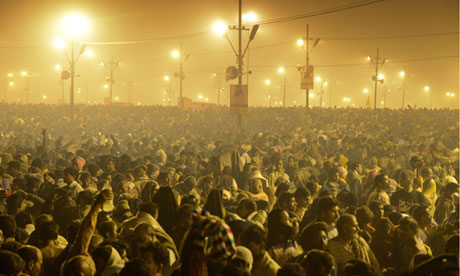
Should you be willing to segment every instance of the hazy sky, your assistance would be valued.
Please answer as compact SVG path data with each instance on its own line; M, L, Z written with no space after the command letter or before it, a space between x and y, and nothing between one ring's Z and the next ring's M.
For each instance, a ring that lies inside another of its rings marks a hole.
M226 67L237 63L228 41L212 32L211 27L215 21L222 20L232 25L237 23L238 0L160 1L134 0L128 1L114 0L108 1L0 0L0 70L2 87L0 95L4 99L5 77L8 73L15 73L14 85L8 88L8 101L25 101L26 80L17 76L22 71L33 72L30 82L30 101L55 103L62 97L58 71L54 68L56 64L68 65L64 53L70 50L57 51L53 45L53 39L64 36L58 26L64 15L74 12L84 14L90 21L91 31L80 40L88 42L140 42L127 44L104 44L87 46L96 53L94 57L82 56L76 66L77 74L76 86L81 91L76 97L76 102L102 103L108 92L103 86L109 72L98 64L109 61L111 53L120 64L115 73L114 97L118 97L119 101L128 101L130 86L132 103L162 104L168 84L163 79L165 75L171 75L171 88L177 98L179 91L179 82L172 75L180 65L171 56L171 51L183 44L184 53L191 54L185 65L184 96L197 100L200 94L216 103L218 79L213 73L222 75ZM371 79L374 69L367 60L367 56L375 56L377 47L387 60L381 71L386 79L383 85L379 84L378 103L384 100L383 90L387 90L386 107L401 107L402 80L398 73L404 69L408 74L406 94L406 103L429 107L431 98L434 107L458 107L459 81L459 15L459 2L455 0L387 0L356 8L293 20L261 25L249 51L249 66L253 73L249 78L249 105L268 105L267 94L272 94L272 105L282 100L283 77L277 72L278 66L287 66L287 105L305 104L305 92L300 90L299 73L294 66L305 62L305 54L296 44L296 40L305 35L305 25L309 24L311 37L322 39L311 55L310 61L315 67L315 74L329 81L322 98L325 105L344 105L343 97L351 98L350 105L363 106L367 98L362 89L368 88L373 102L374 84ZM259 22L320 12L350 4L369 2L361 0L282 0L253 0L243 2L243 13L256 12ZM229 84L222 79L221 86L226 89L221 95L221 102L228 104ZM318 87L310 102L319 106ZM230 38L237 47L236 31L230 31ZM68 101L69 81L65 82L65 100ZM271 86L264 85L266 78L271 80ZM245 45L249 32L243 34ZM455 93L455 97L446 96L447 92ZM424 90L425 85L431 87L429 92Z

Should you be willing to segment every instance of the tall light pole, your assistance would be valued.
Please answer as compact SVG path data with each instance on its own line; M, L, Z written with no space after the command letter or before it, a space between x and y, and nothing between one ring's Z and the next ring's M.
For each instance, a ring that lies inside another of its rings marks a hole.
M108 69L110 73L110 78L107 80L110 84L110 89L109 100L110 104L112 104L113 90L114 78L113 78L115 70L118 67L119 63L118 61L114 61L114 58L112 53L111 57L111 61L108 63L102 63L106 69Z
M377 48L377 53L376 57L372 58L373 57L368 56L368 60L371 61L375 68L375 74L372 78L372 81L373 79L375 83L374 100L374 109L378 108L377 107L377 82L379 82L383 83L384 79L382 78L380 79L378 78L379 74L379 70L381 66L385 63L386 59L385 57L380 63L379 58L380 60L379 53L379 48Z
M430 88L429 86L425 86L424 89L424 90L430 94L430 109L432 109L432 91L431 93Z
M306 35L305 39L300 39L296 42L298 46L303 46L304 44L303 40L305 40L305 46L304 50L305 54L305 62L306 66L305 67L305 71L306 73L313 69L314 68L310 68L309 61L309 56L311 52L316 46L319 43L320 39L318 38L314 39L314 42L312 47L310 49L309 45L309 41L313 39L309 37L309 24L306 24ZM306 88L306 107L308 110L309 106L309 99L310 95L308 85ZM313 71L309 73L313 74Z
M286 75L287 75L284 67L279 67L278 70L279 73L284 75L283 88L283 108L287 107L286 106L286 94L287 82L286 77L287 79Z
M26 88L24 89L26 92L26 104L30 103L29 102L30 86L30 82L29 75L26 71L22 71L21 74L22 76L26 78Z
M178 103L181 108L183 108L183 80L185 77L185 76L183 72L183 65L184 61L183 54L183 47L181 42L180 47L180 51L174 50L172 53L173 58L179 58L179 73L174 73L174 76L179 78L180 80L180 102ZM186 62L190 55L187 55L185 59Z
M402 109L404 109L405 101L405 95L406 85L407 77L406 73L407 69L405 71L401 71L400 74L400 75L403 79L402 94Z
M171 89L171 85L170 78L167 74L165 77L164 75L164 80L167 82L168 86L168 102L169 102L168 104L170 107L171 103L171 97L172 99L171 91L172 93Z
M271 91L271 81L268 79L266 79L265 82L265 84L268 88L268 93L267 97L268 101L268 107L271 107L272 94Z
M63 71L61 75L61 79L71 79L70 88L70 114L72 124L74 120L74 98L75 66L78 59L85 50L87 45L82 44L78 55L75 55L74 51L75 39L81 36L86 33L89 29L89 23L87 19L83 16L78 14L71 14L64 18L61 24L61 29L65 35L70 35L71 39L71 53L70 57L66 55L67 58L70 65L70 72ZM61 40L55 41L57 47L61 49L65 47L65 42Z
M6 104L7 100L7 93L8 87L10 87L14 85L14 82L13 81L9 81L13 76L13 74L12 73L8 73L5 77L5 84L4 101Z

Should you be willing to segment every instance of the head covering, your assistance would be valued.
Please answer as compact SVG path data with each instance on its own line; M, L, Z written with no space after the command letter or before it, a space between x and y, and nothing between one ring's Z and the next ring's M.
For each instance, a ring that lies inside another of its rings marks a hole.
M255 170L257 171L254 171L251 175L248 180L250 181L254 179L260 179L262 181L263 185L263 187L267 187L268 185L268 180L264 177L262 175L260 171L259 170Z
M122 260L117 250L112 247L111 248L111 254L108 261L107 262L104 270L102 271L101 276L111 276L116 275L120 272L124 265Z
M248 270L251 271L253 263L253 257L251 251L247 248L243 246L237 246L236 249L236 253L234 257L234 259L239 259L245 261L249 268Z
M178 209L178 206L172 190L169 186L162 186L158 191L154 197L153 202L157 204L159 208L158 217L158 221L168 234L171 235L173 227L176 225L176 221Z
M204 209L210 212L211 214L216 216L220 218L225 218L225 214L226 215L222 200L222 191L216 189L212 189L208 195L206 203L203 208Z

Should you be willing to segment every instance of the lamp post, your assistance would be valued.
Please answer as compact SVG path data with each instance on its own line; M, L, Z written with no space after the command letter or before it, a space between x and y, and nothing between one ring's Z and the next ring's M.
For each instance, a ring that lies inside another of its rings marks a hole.
M372 78L372 79L375 83L374 98L374 109L378 108L377 107L377 83L379 82L383 83L384 82L384 78L379 78L379 70L381 66L385 63L386 59L385 57L382 62L379 61L380 57L379 56L379 48L377 48L377 53L376 57L372 58L373 57L368 56L368 60L371 61L375 68L375 74Z
M14 82L9 80L10 79L14 76L13 75L12 73L8 73L5 77L5 84L4 101L6 104L7 100L7 95L8 87L10 87L14 85Z
M280 67L279 66L278 71L280 74L284 74L283 89L283 108L287 107L286 106L286 88L287 84L286 79L286 74L285 69L284 67Z
M432 109L432 91L431 93L430 88L429 86L425 86L424 89L424 90L430 94L430 109Z
M82 44L78 55L75 55L74 51L75 41L76 38L81 36L87 32L89 28L89 23L87 19L83 16L78 14L71 14L63 19L61 23L61 29L66 35L70 35L71 39L71 53L70 58L66 53L66 56L70 65L70 72L63 71L62 77L60 78L64 79L71 78L70 89L70 113L71 121L73 124L74 118L74 96L75 74L75 66L79 58L84 52L86 48L86 44ZM57 48L61 49L65 47L65 42L62 40L56 40L55 43Z
M408 77L406 73L407 70L403 71L402 72L401 70L400 75L403 79L402 94L402 109L404 109L405 103L405 97L406 85L407 77Z
M22 76L26 78L26 89L25 87L26 95L26 104L30 103L29 102L30 86L30 79L29 75L26 71L22 71L21 74Z
M114 81L113 76L116 68L118 67L119 63L118 61L114 61L114 58L112 53L111 57L111 61L108 63L103 63L105 62L100 63L103 64L105 68L109 70L110 72L110 78L107 80L110 84L110 88L109 101L111 105L112 103L113 91L113 87Z
M268 79L265 80L265 85L266 85L268 89L268 93L267 97L268 101L268 107L271 107L271 101L272 97L271 92L271 81Z
M172 99L171 90L171 84L170 79L168 75L166 75L165 77L164 75L164 79L168 84L168 104L170 107L171 103L171 97Z
M179 64L179 73L175 73L174 75L180 79L180 100L179 105L182 109L183 107L183 83L182 83L185 76L183 72L183 65L184 61L183 56L183 47L181 42L180 47L180 51L174 50L172 53L173 58L179 58L180 63ZM185 62L189 57L190 55L187 55L185 59Z
M309 68L309 56L311 52L319 42L320 40L319 38L315 38L314 41L313 45L310 49L309 45L309 41L314 39L309 37L309 24L306 24L306 35L305 39L304 39L301 39L297 40L297 45L301 48L304 44L304 40L305 40L305 45L304 49L305 55L305 65L306 63L305 69L306 74L310 69ZM306 107L308 110L309 106L309 99L310 95L308 87L306 89ZM311 74L313 73L312 71Z

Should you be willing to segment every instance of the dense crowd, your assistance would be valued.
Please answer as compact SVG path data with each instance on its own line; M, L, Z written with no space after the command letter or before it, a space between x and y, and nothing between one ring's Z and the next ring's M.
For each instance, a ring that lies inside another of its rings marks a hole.
M74 120L70 120L68 106L0 104L0 275L84 275L90 276L167 275L191 276L222 275L304 275L308 276L395 275L459 275L459 110L418 110L360 109L250 108L238 128L236 116L224 107L198 112L185 112L176 107L150 106L91 106L77 105Z

